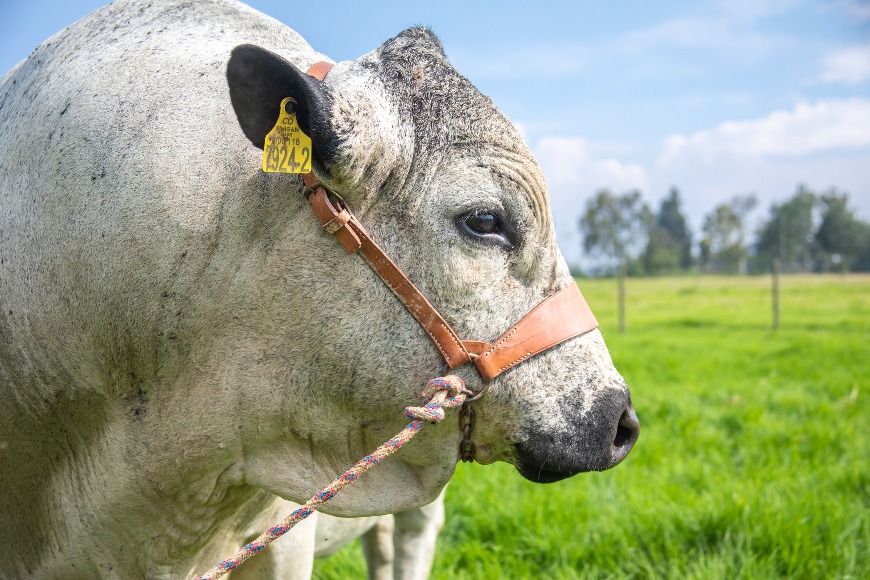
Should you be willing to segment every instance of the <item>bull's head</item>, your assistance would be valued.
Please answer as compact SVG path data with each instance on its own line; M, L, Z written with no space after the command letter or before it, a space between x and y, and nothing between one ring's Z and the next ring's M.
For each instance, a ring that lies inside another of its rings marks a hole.
M285 97L295 98L300 127L313 141L313 166L318 178L342 196L383 248L463 338L490 342L556 290L575 283L557 246L544 178L533 156L510 121L449 64L437 39L425 29L410 29L356 61L338 63L322 83L270 51L247 45L235 49L227 73L231 97L242 131L260 149ZM434 344L383 283L356 256L346 253L311 217L287 245L295 260L285 262L286 303L268 306L298 313L274 345L281 350L287 377L286 391L264 395L258 415L274 414L277 426L246 435L245 480L298 501L402 427L401 407L415 402L422 384L447 370ZM600 333L594 329L531 358L494 379L486 396L474 403L477 419L474 434L477 462L508 461L532 481L551 482L583 471L608 469L623 460L636 441L639 427L625 382L613 366ZM403 509L432 500L453 472L461 434L452 421L424 432L410 447L370 474L355 493L368 495L368 504L351 492L331 509L342 516ZM482 388L482 378L468 364L457 371L474 391ZM301 181L270 176L287 184L287 196L300 196ZM302 480L288 465L296 460L310 463Z

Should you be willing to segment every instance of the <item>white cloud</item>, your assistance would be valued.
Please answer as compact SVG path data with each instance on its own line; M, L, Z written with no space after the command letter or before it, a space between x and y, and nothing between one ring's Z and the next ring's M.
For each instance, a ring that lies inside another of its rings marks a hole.
M756 193L761 203L756 217L766 216L768 206L775 202L781 202L794 193L800 183L818 192L832 187L848 192L862 219L870 219L870 172L866 169L870 164L870 146L845 154L765 158L761 157L751 158L723 157L711 163L685 163L677 166L659 167L650 170L651 192L659 195L672 185L677 185L683 194L686 212L697 233L704 216L718 204L737 194Z
M623 35L616 44L617 48L645 57L666 49L682 50L684 55L696 52L707 54L711 52L733 59L736 55L756 59L768 52L784 40L775 34L756 32L753 23L745 20L753 20L745 15L719 13L709 16L679 18L665 21L646 28L634 30Z
M562 250L569 262L576 263L580 257L580 244L577 221L588 198L601 188L608 188L617 193L634 189L645 190L649 181L646 171L640 164L623 162L606 153L615 146L592 144L580 137L569 138L550 136L539 139L533 150L546 176L558 239Z
M644 51L664 46L672 46L680 48L696 48L730 46L734 44L729 24L725 21L703 18L683 18L663 22L645 29L632 31L623 36L621 44L630 49L638 51Z
M833 186L850 192L862 216L870 215L870 124L870 99L855 98L847 100L830 100L809 104L798 104L792 110L776 111L758 119L725 122L712 129L687 135L674 135L664 141L659 163L648 171L655 193L675 184L684 192L687 210L695 226L717 204L736 194L757 193L763 206L791 195L799 183L820 191Z
M776 111L756 119L726 122L708 130L685 135L675 135L664 141L658 164L653 160L627 161L631 151L575 137L544 137L533 148L548 180L558 238L569 263L582 261L577 221L586 201L597 189L605 187L617 192L638 188L654 210L671 186L677 186L682 193L687 216L697 232L705 214L735 194L756 193L762 203L756 217L762 217L770 203L780 202L792 194L800 183L818 191L833 187L850 192L852 200L864 220L870 218L870 115L870 99L847 99L795 105L791 110Z
M825 82L857 85L870 80L870 43L862 45L856 45L834 53L826 57L822 63L821 80Z
M859 21L870 20L870 3L867 3L866 0L841 0L838 3L843 10L852 17Z
M528 80L529 71L534 71L535 78L560 77L577 74L586 68L589 59L588 52L584 47L573 44L550 45L538 43L520 43L514 42L510 44L501 44L491 47L476 47L472 49L455 48L450 50L448 55L455 68L472 79L480 80L487 79L517 79Z
M746 121L728 121L711 130L698 132L690 135L672 135L665 140L660 161L665 166L702 162L710 164L724 157L751 159L763 157L798 156L838 149L870 146L870 99L854 98L853 99L820 101L814 104L798 104L790 111L776 111L763 118Z
M734 16L746 21L756 21L783 13L793 9L801 3L800 0L766 0L762 3L757 0L721 0L715 3L719 10L726 14Z
M644 188L647 182L645 171L640 165L624 163L612 157L601 157L600 148L592 145L583 138L551 137L541 138L533 149L547 177L550 189L569 190L580 190L584 192L591 192L604 187L619 191L636 188Z

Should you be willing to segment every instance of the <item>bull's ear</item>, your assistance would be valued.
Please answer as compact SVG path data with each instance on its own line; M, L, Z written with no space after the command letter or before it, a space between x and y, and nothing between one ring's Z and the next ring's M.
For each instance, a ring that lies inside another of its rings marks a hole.
M286 97L293 97L297 102L297 119L303 132L312 139L312 153L314 162L325 170L338 159L340 143L330 121L333 99L325 84L301 71L287 60L263 48L252 45L239 45L232 51L226 73L232 105L244 134L258 148L263 149L266 135L272 130L279 116L280 103Z

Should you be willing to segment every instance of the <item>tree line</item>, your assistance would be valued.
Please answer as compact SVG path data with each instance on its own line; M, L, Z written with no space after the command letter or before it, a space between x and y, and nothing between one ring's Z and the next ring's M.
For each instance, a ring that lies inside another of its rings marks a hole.
M782 272L870 272L870 224L858 218L849 203L848 194L832 188L820 194L799 185L796 192L784 202L771 204L767 217L755 231L749 232L748 217L759 204L755 194L737 195L715 207L704 216L700 236L696 238L683 212L680 191L674 187L662 201L657 212L653 211L637 189L617 195L606 189L599 190L587 203L579 220L584 252L595 261L588 274L610 274L620 267L632 275L657 275L693 271L734 274L770 272L773 261L777 259Z

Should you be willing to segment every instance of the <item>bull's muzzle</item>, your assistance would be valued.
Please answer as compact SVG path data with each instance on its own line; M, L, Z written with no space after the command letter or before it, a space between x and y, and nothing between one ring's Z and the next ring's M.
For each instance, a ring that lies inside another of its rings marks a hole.
M585 471L601 471L614 467L625 459L638 439L640 426L626 389L625 396L596 405L592 410L572 417L570 411L563 414L559 427L555 430L529 429L525 440L516 446L518 471L529 480L541 483L554 482Z

